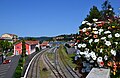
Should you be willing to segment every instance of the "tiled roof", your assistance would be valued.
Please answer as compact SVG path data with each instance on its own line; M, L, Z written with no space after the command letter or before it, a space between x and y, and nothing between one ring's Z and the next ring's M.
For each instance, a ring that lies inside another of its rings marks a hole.
M26 44L32 45L36 45L40 42L38 41L25 41ZM14 44L15 45L21 43L21 41Z
M39 45L42 46L47 46L48 44L48 42L46 41L41 44Z
M39 43L39 41L25 41L27 44L31 45L35 45Z
M18 36L16 34L4 33L9 35L12 36ZM3 33L3 35L4 35L4 34Z

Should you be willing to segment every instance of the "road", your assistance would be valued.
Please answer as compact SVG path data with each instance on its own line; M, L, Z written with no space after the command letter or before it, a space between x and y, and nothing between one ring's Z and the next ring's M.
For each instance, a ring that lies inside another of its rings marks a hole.
M11 62L7 64L1 64L0 67L0 78L12 78L15 70L18 64L18 63L20 56L12 56L14 57L9 57L6 59L11 59Z

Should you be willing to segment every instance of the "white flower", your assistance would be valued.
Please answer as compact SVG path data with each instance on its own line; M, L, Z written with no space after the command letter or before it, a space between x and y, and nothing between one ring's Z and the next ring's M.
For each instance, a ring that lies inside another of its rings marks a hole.
M109 36L108 34L108 38L112 38L112 37L111 33Z
M107 38L105 37L101 37L101 40L105 40Z
M86 54L85 56L86 58L90 58L90 54Z
M76 50L77 48L77 46L73 46L75 47Z
M93 30L97 30L97 28L93 28Z
M108 40L105 39L104 41L106 42Z
M85 38L83 39L85 40L89 38L87 37Z
M94 34L98 34L98 31L94 31Z
M95 54L95 52L91 51L93 52L89 53L91 57L97 56Z
M94 22L98 21L98 19L94 18L93 20Z
M117 42L113 42L117 45L119 43Z
M89 21L83 21L82 24L84 24L88 22Z
M112 32L108 31L105 31L104 34L110 34Z
M74 44L77 45L77 43Z
M103 29L100 29L97 31L102 32L103 32Z
M116 56L116 50L111 49L111 54L115 56Z
M92 52L88 54L92 57L93 60L96 60L97 56L96 57L95 52L92 51Z
M99 35L101 35L101 32L99 32Z
M110 41L107 41L106 40L105 45L110 46L111 44L111 42Z
M84 44L83 42L82 47L85 48L86 46L85 42Z
M91 27L87 28L90 30L91 30Z
M88 22L89 23L85 23L90 26L92 25L92 24Z
M84 49L89 52L89 49L87 48Z
M108 60L108 56L106 54L104 57L105 60Z
M91 56L95 54L95 52L91 51L90 54Z
M80 58L82 56L78 55L76 56Z
M78 44L78 48L81 48L82 46L82 44Z
M94 42L99 42L99 39L95 39Z
M117 34L116 32L115 37L120 37L120 34L118 32Z
M114 9L110 8L108 9L111 11Z
M98 59L97 58L96 55L93 55L92 58L94 60Z
M86 54L90 53L86 50L83 52Z
M92 39L90 39L89 42L90 43L94 40Z
M83 55L84 53L85 52L80 52L80 55Z
M83 32L87 32L85 31L88 29L84 28L82 30Z
M100 53L104 52L103 51L102 47L100 50Z
M76 55L80 54L80 50L77 50L76 54L78 54Z
M99 29L98 32L99 30L99 34L100 36L102 31L103 33L103 29Z
M102 62L102 60L103 62L102 57L98 57L97 60L97 62Z

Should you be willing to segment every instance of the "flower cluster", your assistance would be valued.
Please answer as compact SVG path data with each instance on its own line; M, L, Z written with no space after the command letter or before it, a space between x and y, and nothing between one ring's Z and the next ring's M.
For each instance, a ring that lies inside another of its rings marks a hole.
M85 58L89 61L94 61L96 60L100 65L100 62L104 62L108 60L110 58L112 57L110 56L116 56L118 48L118 45L120 45L120 30L117 29L117 26L113 26L113 24L111 22L107 21L108 22L104 21L98 21L98 19L94 19L92 20L96 22L94 23L90 23L87 21L83 21L82 24L84 24L84 27L80 28L80 32L79 34L81 35L80 42L78 42L76 46L79 50L79 55L84 56L84 58Z

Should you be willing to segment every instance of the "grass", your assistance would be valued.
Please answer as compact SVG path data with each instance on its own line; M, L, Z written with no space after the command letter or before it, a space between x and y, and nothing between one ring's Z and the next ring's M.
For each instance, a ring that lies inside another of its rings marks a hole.
M48 58L52 61L54 61L54 53L50 52L48 53L47 51L47 54Z
M13 54L13 52L9 52L5 55L8 56L12 56Z
M74 58L75 54L67 54L66 49L63 45L61 45L58 51L59 51L59 54L63 55L61 54L65 55L63 57L66 62L73 68L75 68L77 65L73 63L73 58L74 60L73 56Z
M23 70L22 68L23 66L23 58L20 58L18 62L18 66L17 66L15 71L14 74L13 78L20 78Z
M51 73L46 67L41 59L40 64L40 78L49 78Z

